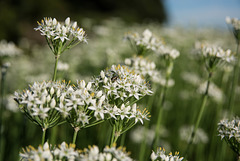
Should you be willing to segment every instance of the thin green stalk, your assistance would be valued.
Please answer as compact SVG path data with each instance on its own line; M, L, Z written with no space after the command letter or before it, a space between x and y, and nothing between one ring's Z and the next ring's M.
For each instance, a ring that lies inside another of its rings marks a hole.
M4 139L3 126L4 126L3 124L4 120L3 120L4 104L4 91L5 81L6 71L3 71L3 69L1 69L1 87L0 85L1 91L1 98L0 102L1 100L0 109L0 161L3 159L4 153L4 148L5 150L4 145L5 147L4 143Z
M41 130L43 131L42 136L42 147L44 145L45 141L46 130L48 129L44 128Z
M232 85L230 94L229 99L229 103L230 115L232 115L234 111L234 105L235 97L235 93L238 81L239 71L240 58L240 54L238 54L239 47L239 43L237 43L236 56L237 54L237 61L234 67L234 71L232 79Z
M55 58L55 63L54 70L54 74L52 80L52 81L56 81L57 71L58 60L60 56L61 55L56 55Z
M207 80L207 85L203 98L202 104L200 108L200 112L198 114L196 122L194 126L194 128L192 132L191 137L186 150L185 155L186 157L188 150L189 152L189 149L191 146L193 142L193 140L195 136L197 130L199 126L203 113L206 106L207 101L208 97L208 92L209 88L212 75L212 72L209 72L208 81Z
M80 129L81 128L77 127L75 129L74 127L74 132L73 139L72 143L75 144L76 142L76 140L78 132Z
M112 127L112 131L110 143L110 147L112 147L114 142L115 132L115 123Z
M123 147L125 142L126 134L127 133L123 133L121 137L120 147L121 145Z
M144 124L144 128L143 139L140 146L139 159L139 161L145 161L145 158L144 157L146 152L145 148L146 150L147 135L148 130L150 123L150 121L148 121ZM156 91L155 89L154 94L153 96L149 97L147 104L149 107L149 109L148 109L151 114L151 112L152 108L155 96L156 96Z
M160 99L158 105L159 110L158 113L157 122L155 130L155 137L153 145L154 150L157 146L158 141L159 143L159 125L160 127L163 111L163 106L165 101L165 97L167 90L168 83L170 76L170 75L169 73L166 77L166 81L164 87L163 87L161 92L160 95Z

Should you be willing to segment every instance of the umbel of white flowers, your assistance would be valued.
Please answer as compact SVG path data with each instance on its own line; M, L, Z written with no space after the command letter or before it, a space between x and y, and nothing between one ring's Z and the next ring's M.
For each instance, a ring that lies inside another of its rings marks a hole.
M225 119L221 120L218 124L218 130L219 136L227 142L230 146L232 150L238 154L239 157L240 155L240 121L239 117L236 117L231 120L227 119Z
M231 24L232 26L232 30L235 37L237 41L238 44L240 41L240 20L238 18L234 18L226 17L226 22L227 24Z
M199 53L202 57L205 63L205 65L208 71L212 71L215 70L216 66L221 65L219 64L231 63L235 61L234 55L233 54L230 49L226 50L224 50L220 47L216 45L208 44L202 44L201 49L200 51L199 49Z
M137 33L127 33L124 38L124 39L129 40L129 41L134 49L137 53L137 55L143 55L148 52L150 51L154 51L158 50L159 47L163 45L163 41L160 40L152 34L152 32L148 29L147 29L140 35Z
M38 27L34 29L41 32L41 35L45 36L48 44L50 48L55 55L59 55L64 52L64 51L73 47L82 42L83 42L87 43L85 31L81 28L77 26L77 22L71 22L69 17L67 18L66 19L64 23L60 22L59 22L54 18L48 17L50 18L45 17L44 19L39 22L38 23Z
M24 148L20 154L20 157L22 161L30 161L28 160L37 161L41 160L52 161L64 161L62 160L71 161L76 161L74 160L83 161L130 161L134 160L129 156L129 153L125 151L125 148L120 147L116 148L116 146L111 147L111 148L107 146L103 149L103 152L100 151L98 147L94 145L89 147L82 150L75 149L75 144L69 144L69 145L64 142L60 145L57 147L50 145L46 142L43 146L39 146L36 150L34 147L30 146Z
M185 158L179 156L179 152L175 152L175 155L171 154L173 153L171 152L168 154L167 155L165 149L160 147L161 148L158 148L156 152L153 151L151 155L151 160L154 161L159 161L160 158L160 161L181 161Z

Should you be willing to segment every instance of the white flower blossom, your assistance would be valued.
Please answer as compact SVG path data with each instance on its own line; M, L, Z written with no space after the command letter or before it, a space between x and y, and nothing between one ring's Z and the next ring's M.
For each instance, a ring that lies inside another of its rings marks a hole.
M175 152L175 155L171 154L173 153L171 152L168 154L167 155L165 149L160 147L161 148L158 148L156 152L152 151L151 158L152 161L156 161L154 160L158 161L160 158L160 161L181 161L185 158L179 156L179 152Z

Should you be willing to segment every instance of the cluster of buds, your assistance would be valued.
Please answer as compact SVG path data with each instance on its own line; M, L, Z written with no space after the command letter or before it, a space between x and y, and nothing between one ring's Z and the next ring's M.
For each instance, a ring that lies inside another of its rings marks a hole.
M49 46L52 51L55 55L59 55L65 51L67 49L69 49L78 44L81 42L83 42L87 43L85 31L81 28L77 26L77 22L71 22L69 17L65 19L67 20L63 23L58 22L55 18L49 18L45 17L41 22L38 22L38 27L34 29L37 31L39 30L41 33L41 35L45 36Z
M171 152L168 154L167 155L165 149L160 147L160 148L157 149L157 152L155 152L153 151L151 155L151 160L154 161L156 160L157 161L160 159L162 161L181 161L185 158L179 156L179 152L175 152L175 155L171 154L173 153Z

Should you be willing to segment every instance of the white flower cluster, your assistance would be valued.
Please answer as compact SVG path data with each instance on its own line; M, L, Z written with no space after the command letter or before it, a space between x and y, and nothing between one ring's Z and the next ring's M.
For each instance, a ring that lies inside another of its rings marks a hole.
M100 76L94 80L96 86L97 86L103 90L110 99L115 102L119 101L123 101L124 102L133 98L138 100L142 97L146 95L150 95L153 93L152 92L149 88L147 82L146 84L144 77L143 79L141 75L135 73L135 72L130 70L125 66L118 65L118 66L114 65L113 64L111 68L106 70L107 71L101 71Z
M231 26L233 26L235 30L240 30L240 20L238 18L234 18L226 17L226 23L231 24L233 25Z
M38 161L42 160L47 161L64 161L62 160L70 161L74 161L79 157L79 153L76 149L75 151L75 145L73 144L68 145L64 142L60 145L59 145L58 149L56 146L55 148L51 146L46 142L43 146L39 146L38 149L33 148L35 147L30 146L26 147L20 155L22 161Z
M142 75L143 77L147 77L149 76L151 77L158 74L158 71L156 69L156 64L154 62L150 61L149 61L143 57L137 56L138 57L126 58L125 60L125 64L130 67L128 68L135 71L135 73Z
M67 63L65 63L61 61L58 62L57 70L60 71L67 71L69 68L69 64Z
M0 43L0 57L2 60L2 57L10 57L18 55L22 53L22 50L17 47L16 46L13 42L8 42L5 40L1 40Z
M128 153L124 150L126 149L121 147L117 148L114 146L111 147L111 148L107 146L104 148L103 152L100 152L98 147L96 146L89 146L89 148L84 150L80 155L79 160L82 161L132 161L133 159L129 157L129 153Z
M171 154L173 153L171 152L168 154L167 155L165 149L160 147L161 148L158 148L156 153L153 151L151 155L151 160L154 161L156 160L157 161L160 159L162 161L181 161L185 158L179 156L179 152L175 152L175 155Z
M59 22L54 18L49 18L45 17L41 22L37 22L39 26L34 30L38 31L38 29L41 33L41 35L43 35L47 37L49 39L53 41L54 40L60 39L63 43L65 40L69 40L71 39L75 40L76 37L80 42L87 42L85 35L85 31L77 26L77 22L71 22L69 16L67 19L66 17L65 23L61 23Z
M163 42L161 41L157 38L153 36L152 32L148 29L147 29L142 33L142 35L137 34L139 33L127 33L124 38L128 40L135 45L136 45L137 49L138 47L142 48L145 48L149 50L156 51L159 47L163 45Z
M75 149L75 145L73 144L69 144L69 145L64 142L60 145L57 147L53 147L46 142L43 146L44 147L40 146L36 149L34 147L30 146L26 147L20 155L21 160L24 161L38 161L42 160L47 161L77 161L75 160L82 161L130 161L134 160L129 157L129 153L128 153L124 150L126 149L121 147L117 148L114 146L110 148L110 147L106 146L103 151L104 152L100 152L98 147L96 146L89 146L89 148L85 148L84 150L79 150Z
M174 60L175 59L178 57L179 57L180 53L179 51L169 46L165 45L164 46L160 46L158 49L156 53L158 56L162 56L166 59L170 59L169 58Z
M225 119L221 120L218 124L218 129L219 135L221 138L221 139L225 138L225 140L229 142L231 145L231 141L233 143L232 145L238 146L238 147L239 149L240 142L240 121L239 117L236 117L231 120L227 119ZM238 148L239 152L240 152L240 148L239 150Z
M208 143L209 140L207 135L205 131L203 129L199 128L198 128L195 135L193 139L193 144L204 143L204 144ZM189 142L191 137L192 132L194 127L192 126L182 126L179 131L180 136L181 140L183 140L187 142Z
M105 109L109 106L108 102L105 96L102 91L95 91L92 87L92 83L90 82L86 84L84 80L78 81L77 85L78 86L73 88L71 93L67 99L66 97L66 101L65 108L59 110L67 120L73 127L83 127L87 124L89 124L89 121L93 118L95 118L95 120L105 119L105 116L104 116L107 112Z
M211 82L209 86L208 93L209 96L213 98L213 100L217 102L221 102L224 101L224 97L225 99L223 91L216 85L212 82ZM203 82L205 83L200 83L199 88L198 86L197 92L201 94L204 94L205 90L206 92L207 82Z
M47 82L43 81L45 82L34 82L32 86L31 84L28 89L24 90L23 93L21 93L15 92L15 98L14 98L18 103L21 111L25 113L29 118L42 127L46 127L46 128L54 126L59 120L61 115L59 115L57 109L61 109L64 107L65 103L65 98L68 93L71 92L72 88L71 86L64 82L50 82L52 81ZM55 120L53 122L49 121L51 120Z
M206 44L202 44L201 48L202 50L202 55L206 58L219 59L230 63L230 62L234 61L234 57L230 49L226 50L226 51L221 48L221 47L214 45Z

